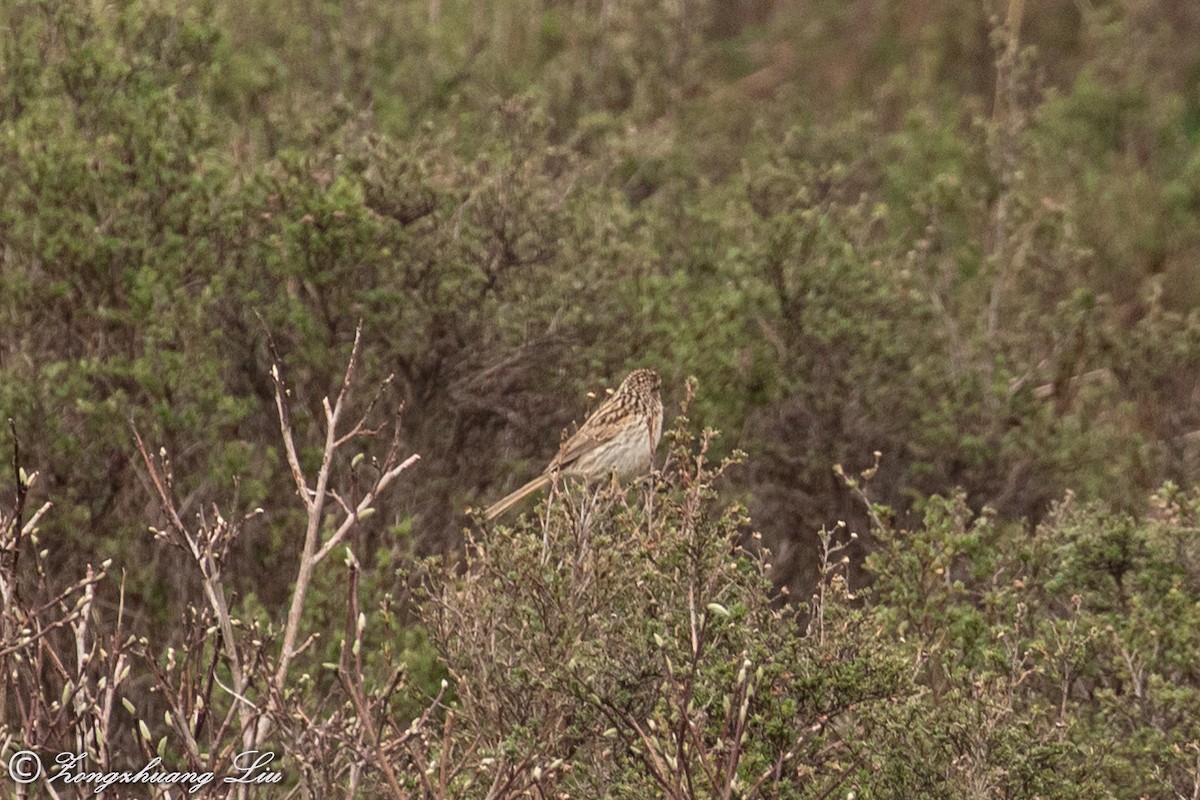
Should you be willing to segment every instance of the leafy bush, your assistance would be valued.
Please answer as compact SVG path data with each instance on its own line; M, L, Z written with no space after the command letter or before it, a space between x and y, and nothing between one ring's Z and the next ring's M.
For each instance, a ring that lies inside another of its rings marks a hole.
M454 734L487 759L488 770L463 771L459 780L437 787L436 796L482 796L502 782L514 797L531 791L572 796L719 797L734 793L791 796L799 786L833 787L845 780L839 743L865 714L890 719L889 703L909 690L897 648L870 635L867 616L848 608L841 565L829 565L838 586L818 611L817 635L807 638L793 608L773 603L763 554L739 547L745 512L721 506L711 486L730 462L708 465L709 435L693 442L679 426L661 476L633 494L560 486L533 517L512 528L501 526L471 544L460 575L451 569L437 586L423 612L424 622L453 679L460 708L454 708Z

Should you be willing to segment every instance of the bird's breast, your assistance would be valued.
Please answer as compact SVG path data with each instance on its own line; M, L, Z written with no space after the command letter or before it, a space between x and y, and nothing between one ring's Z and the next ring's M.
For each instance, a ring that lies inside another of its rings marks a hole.
M628 426L607 442L582 455L572 466L569 472L586 476L591 479L598 479L614 471L622 479L639 476L650 470L653 449L651 438L653 432L645 424Z

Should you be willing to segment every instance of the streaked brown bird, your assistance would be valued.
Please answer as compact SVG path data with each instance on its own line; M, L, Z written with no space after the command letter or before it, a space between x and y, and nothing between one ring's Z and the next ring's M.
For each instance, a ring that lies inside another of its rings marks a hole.
M557 454L539 476L491 506L485 512L485 518L490 521L503 514L526 497L549 484L555 475L579 476L590 482L614 473L622 480L649 472L662 433L663 411L660 395L661 382L657 372L639 368L626 377L614 394L607 398L576 432L563 443Z

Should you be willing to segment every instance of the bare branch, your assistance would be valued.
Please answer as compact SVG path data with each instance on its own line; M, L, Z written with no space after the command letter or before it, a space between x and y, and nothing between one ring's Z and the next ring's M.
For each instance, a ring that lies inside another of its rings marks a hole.
M367 493L355 509L353 514L346 517L338 529L314 556L315 564L325 559L333 549L338 546L355 523L357 517L365 512L388 485L401 473L416 463L421 457L417 454L413 454L398 465L382 475L371 491Z

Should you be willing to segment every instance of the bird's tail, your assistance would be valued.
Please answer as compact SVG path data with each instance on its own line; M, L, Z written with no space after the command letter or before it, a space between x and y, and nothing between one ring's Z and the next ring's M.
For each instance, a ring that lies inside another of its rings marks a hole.
M491 521L506 512L529 495L541 489L550 482L550 475L542 474L489 507L485 512L485 520Z

